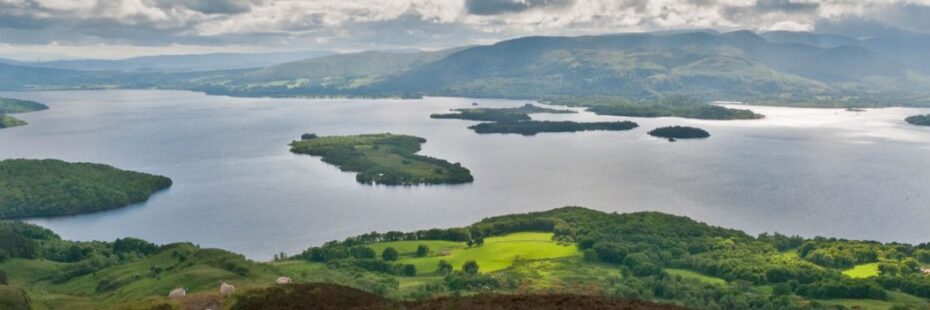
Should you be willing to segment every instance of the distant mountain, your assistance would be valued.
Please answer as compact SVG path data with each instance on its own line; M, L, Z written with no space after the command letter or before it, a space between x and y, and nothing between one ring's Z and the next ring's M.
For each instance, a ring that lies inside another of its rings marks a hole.
M266 68L233 75L218 76L212 79L202 79L195 82L195 89L234 95L286 96L290 94L301 95L321 95L362 94L356 92L374 83L381 82L386 77L404 72L438 60L467 47L437 51L372 51L332 55L285 63Z
M302 51L300 52L249 53L218 53L204 54L147 56L116 60L83 59L79 60L62 60L36 63L18 62L13 64L47 68L92 71L158 72L184 72L255 68L262 68L282 63L329 55L334 52L320 51Z
M53 73L21 65L10 65L21 71L37 71L23 75L12 74L4 81L4 69L0 67L0 88L38 88L113 87L134 88L143 87L176 88L236 96L403 96L440 95L486 97L533 98L588 96L618 96L638 100L679 94L705 100L726 100L819 106L880 105L930 105L930 36L874 38L855 38L837 35L791 32L768 32L759 34L748 31L721 33L713 31L677 31L570 37L524 37L485 46L471 46L438 51L374 51L323 56L271 65L264 68L189 72L95 71L65 71Z
M798 44L807 45L824 48L832 48L850 45L859 45L863 42L855 38L840 35L826 34L819 34L807 32L775 31L760 33L759 35L771 43L790 44Z

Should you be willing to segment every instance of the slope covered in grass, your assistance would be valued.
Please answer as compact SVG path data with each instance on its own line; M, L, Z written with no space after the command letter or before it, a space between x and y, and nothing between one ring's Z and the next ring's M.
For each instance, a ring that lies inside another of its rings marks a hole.
M457 270L467 261L476 261L483 272L493 272L502 270L510 267L518 260L530 260L560 258L580 255L576 245L553 242L551 233L522 232L484 239L483 246L469 247L463 242L456 243L440 241L403 241L379 243L367 245L379 254L387 247L392 247L398 250L402 255L398 262L404 264L413 264L419 273L429 274L437 272L439 260L444 260L448 262ZM425 245L430 248L431 254L426 257L415 257L414 252L419 245Z

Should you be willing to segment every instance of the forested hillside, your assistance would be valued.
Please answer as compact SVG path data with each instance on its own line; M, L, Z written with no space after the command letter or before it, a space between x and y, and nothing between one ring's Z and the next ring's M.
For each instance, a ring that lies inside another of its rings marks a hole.
M711 226L684 217L652 212L610 214L577 207L568 207L549 211L489 218L466 227L405 232L375 232L328 243L293 256L277 254L274 262L258 263L222 250L203 249L189 244L158 245L132 238L106 242L66 242L50 231L32 225L0 221L0 290L12 297L25 292L28 298L14 297L40 308L118 308L181 307L206 304L221 308L243 308L288 301L333 306L346 300L291 294L308 286L281 287L275 282L308 283L333 283L361 289L381 297L333 287L315 285L336 295L346 293L377 303L393 303L380 297L422 303L455 302L436 297L470 295L477 292L526 296L554 292L602 296L590 300L609 303L632 299L672 304L699 309L835 309L839 306L869 309L925 309L930 295L930 277L921 271L930 264L930 246L823 238L807 238L770 234L751 236L740 231ZM217 290L222 282L234 285L238 289L227 299ZM187 287L187 297L167 298L169 290ZM508 300L494 295L485 298Z

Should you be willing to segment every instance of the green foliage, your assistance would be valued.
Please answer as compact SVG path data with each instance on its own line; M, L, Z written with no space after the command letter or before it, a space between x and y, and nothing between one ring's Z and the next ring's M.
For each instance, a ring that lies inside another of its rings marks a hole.
M496 289L501 287L500 281L496 278L492 276L483 274L463 272L465 273L456 273L445 276L444 281L447 287L453 291L485 289Z
M673 126L671 127L661 127L648 132L649 135L657 137L672 139L692 139L707 138L711 135L706 131L702 129L691 127Z
M448 261L440 259L438 263L438 273L441 275L446 275L450 274L453 270L453 265L448 262Z
M930 115L917 115L915 116L911 116L906 118L907 122L913 125L924 126L930 126Z
M474 275L479 273L479 268L480 268L476 261L472 260L468 261L466 261L462 266L462 271L467 274Z
M395 261L397 260L399 255L397 251L392 247L387 247L382 253L382 259L386 261Z
M121 170L105 165L82 163L68 163L56 160L35 160L14 159L0 161L0 218L14 218L38 216L53 216L77 214L117 208L144 201L154 192L169 187L172 182L166 177Z
M544 108L529 104L525 104L524 106L515 108L476 108L454 109L456 113L438 114L433 114L429 117L436 119L456 119L480 121L499 122L506 122L527 121L531 119L529 114L538 113L554 113L559 114L576 113L575 111L569 110L561 110Z
M598 114L607 115L639 117L676 117L715 120L728 120L759 119L765 117L748 110L733 109L709 104L691 97L679 96L669 96L652 99L647 99L635 101L619 97L570 97L551 99L552 104L587 107L591 111Z
M876 283L868 281L856 279L843 279L841 280L835 280L819 281L808 284L800 285L797 289L797 295L813 298L824 299L844 299L848 298L857 299L873 299L884 300L888 299L888 293Z
M10 116L0 114L0 129L4 128L8 128L22 126L23 126L28 124L26 122Z
M425 257L429 255L430 254L430 250L428 246L422 244L417 246L416 255L418 257Z
M321 156L324 162L335 165L343 171L359 172L356 178L359 183L371 183L391 185L432 184L455 184L472 182L473 178L469 170L456 163L452 164L447 161L415 154L426 140L418 137L388 134L371 134L367 135L320 137L308 140L296 141L291 144L291 151L295 153Z
M581 123L569 121L519 121L517 122L506 122L484 123L471 126L469 128L480 134L489 134L493 133L510 134L520 134L526 136L531 136L539 133L548 132L566 132L589 131L622 131L629 130L639 127L636 123L627 121L613 122L597 122Z

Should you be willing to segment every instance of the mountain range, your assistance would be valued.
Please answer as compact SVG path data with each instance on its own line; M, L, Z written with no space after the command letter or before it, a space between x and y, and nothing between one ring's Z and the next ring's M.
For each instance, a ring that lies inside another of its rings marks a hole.
M0 65L0 89L43 89L104 87L185 89L237 96L389 96L412 97L427 95L515 98L534 98L596 96L617 96L636 99L683 95L705 100L720 100L818 106L849 106L928 105L930 99L930 36L859 38L836 35L799 32L749 32L682 31L570 37L524 37L483 46L468 46L437 51L373 51L315 56L293 61L271 57L258 69L217 65L204 70L180 69L179 60L171 62L150 58L148 67L175 69L147 70L126 65L114 70L100 64L95 72L77 64L40 67L21 63Z

